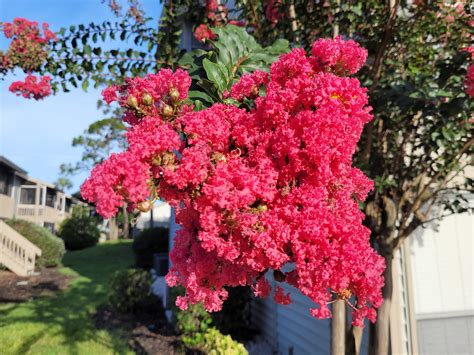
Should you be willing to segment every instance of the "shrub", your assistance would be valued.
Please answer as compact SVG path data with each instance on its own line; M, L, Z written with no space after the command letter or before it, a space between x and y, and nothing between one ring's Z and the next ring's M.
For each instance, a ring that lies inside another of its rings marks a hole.
M175 306L174 302L177 296L184 294L184 287L170 288L170 302L172 302L172 309L175 320L175 326L177 330L181 335L181 340L187 348L201 351L206 354L219 355L236 355L247 354L246 350L242 344L232 339L231 335L224 335L218 329L213 326L213 318L205 309L202 304L188 305L188 309L184 311ZM224 323L225 318L221 318L219 322ZM234 308L235 313L242 310Z
M151 293L151 276L149 272L141 269L128 269L115 272L112 276L110 280L109 303L119 312L125 314L133 314L142 311L155 311L159 308L161 308L161 300L156 296Z
M14 229L42 250L42 254L36 261L36 266L40 268L47 267L54 267L60 264L65 252L64 242L59 238L55 236L47 229L28 221L15 219L5 221L8 225Z
M66 248L69 250L78 250L93 246L99 241L100 236L100 232L95 218L90 216L85 211L79 212L75 210L70 218L64 220L60 227L58 235L64 240Z
M182 336L181 340L187 347L193 349L202 348L205 340L204 336L211 326L212 322L211 316L204 308L202 304L198 304L194 305L189 305L187 311L178 311L176 315L176 328Z
M227 335L223 335L220 331L215 328L210 328L204 335L204 341L202 349L206 354L211 355L247 355L248 353L243 344L233 340L231 336Z
M178 287L174 288L170 288L170 304L173 315L176 331L181 334L181 340L185 346L191 349L196 349L200 347L204 344L204 335L211 326L212 324L212 319L210 315L201 304L189 305L187 310L184 311L179 309L175 304L176 296L183 296L185 291L183 287Z
M168 229L161 227L156 227L143 230L139 235L134 238L133 245L133 250L135 254L136 266L144 268L151 268L153 265L153 255L156 253L168 253Z

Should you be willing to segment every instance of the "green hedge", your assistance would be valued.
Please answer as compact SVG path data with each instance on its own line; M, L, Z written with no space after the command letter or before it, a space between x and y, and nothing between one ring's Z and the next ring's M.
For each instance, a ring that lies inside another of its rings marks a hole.
M63 241L59 238L55 236L47 229L39 226L31 222L17 219L12 220L5 220L6 223L42 250L42 256L36 259L36 266L40 268L49 267L54 267L60 264L65 252L65 246Z
M115 272L111 277L110 281L109 302L117 311L123 314L134 314L140 312L157 313L160 309L162 312L162 302L160 298L154 295L151 291L151 276L148 271L141 269L128 269Z
M153 255L156 253L168 253L168 238L169 232L167 228L159 227L146 229L133 239L133 250L135 254L136 267L149 268L153 267Z
M100 236L100 232L95 218L83 213L75 213L70 217L62 222L58 235L64 241L67 250L78 250L93 246L98 243Z

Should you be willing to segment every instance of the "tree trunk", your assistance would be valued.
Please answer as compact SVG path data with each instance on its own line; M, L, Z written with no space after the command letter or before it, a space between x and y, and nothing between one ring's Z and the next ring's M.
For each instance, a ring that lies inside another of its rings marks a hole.
M112 217L109 221L109 231L108 240L117 240L118 238L118 229L116 217Z
M345 310L346 306L344 300L338 300L332 304L332 310L331 333L331 355L345 355L345 350L346 318L346 312Z
M129 217L127 209L127 205L128 204L124 203L123 208L124 221L123 230L123 237L124 239L128 239L129 237L129 230L130 230L129 226L130 224Z
M393 255L389 254L385 256L386 268L384 272L384 278L385 282L382 291L384 302L378 310L377 319L375 326L375 355L389 355L390 335L390 315L392 299L393 287L392 262Z
M349 328L346 335L347 336L346 343L346 355L360 355L361 351L361 346L364 328L352 325Z

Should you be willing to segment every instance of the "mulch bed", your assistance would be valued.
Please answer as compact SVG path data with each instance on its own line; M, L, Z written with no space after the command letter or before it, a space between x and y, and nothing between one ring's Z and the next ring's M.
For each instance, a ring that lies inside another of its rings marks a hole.
M97 310L93 317L97 328L110 330L119 329L125 329L129 334L129 346L138 354L154 354L172 355L183 354L190 355L199 353L186 349L180 340L173 327L167 320L163 310L158 310L130 315L122 315L115 311L109 305L104 305Z
M16 303L28 301L40 297L49 296L60 291L65 290L68 286L71 276L67 276L61 273L57 269L51 268L44 269L37 275L33 275L26 277L21 277L9 271L4 271L0 270L0 303Z

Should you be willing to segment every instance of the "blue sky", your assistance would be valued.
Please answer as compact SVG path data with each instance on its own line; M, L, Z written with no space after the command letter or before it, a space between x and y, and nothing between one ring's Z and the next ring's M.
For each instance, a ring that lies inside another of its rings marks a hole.
M24 79L24 73L19 72L17 76L9 75L4 81L0 81L0 153L27 171L30 176L49 182L54 182L58 176L60 163L79 161L81 154L81 148L72 148L71 143L73 137L80 135L89 124L101 118L100 112L96 108L96 103L100 95L100 90L89 89L85 94L80 88L67 93L59 93L40 101L28 100L16 96L8 91L8 86L14 81ZM0 0L0 21L9 22L16 17L22 17L40 22L49 22L51 30L56 31L61 27L93 22L112 21L116 19L105 4L98 0ZM160 0L141 0L147 15L157 18L161 12ZM73 178L74 186L71 192L76 191L87 176L87 172ZM0 48L5 49L9 45L1 33ZM125 6L125 0L118 1Z

